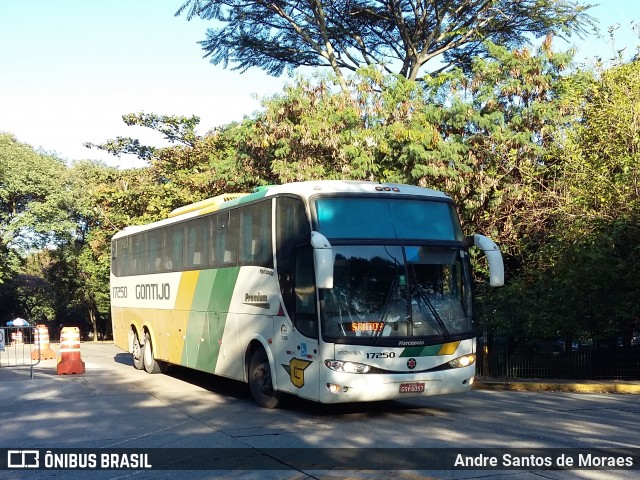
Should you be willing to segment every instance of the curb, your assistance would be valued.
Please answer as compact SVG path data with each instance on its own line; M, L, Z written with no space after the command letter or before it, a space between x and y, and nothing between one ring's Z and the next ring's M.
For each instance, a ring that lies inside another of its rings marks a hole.
M476 378L473 388L480 390L509 391L519 391L536 392L540 391L582 393L602 393L625 394L640 394L640 382L600 382L537 380L533 379L521 380L503 380L481 379Z

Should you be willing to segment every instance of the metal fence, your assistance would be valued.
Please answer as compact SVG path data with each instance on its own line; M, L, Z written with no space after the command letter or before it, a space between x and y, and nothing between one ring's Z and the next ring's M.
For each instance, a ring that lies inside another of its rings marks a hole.
M40 343L36 341L37 326L7 326L0 328L0 368L16 367L23 366L29 367L30 371L30 377L33 378L33 367L40 363Z
M623 346L615 342L596 345L582 345L575 342L566 342L562 340L518 339L503 335L487 339L479 336L477 349L478 355L477 370L478 376L505 378L575 379L588 380L640 380L640 345Z

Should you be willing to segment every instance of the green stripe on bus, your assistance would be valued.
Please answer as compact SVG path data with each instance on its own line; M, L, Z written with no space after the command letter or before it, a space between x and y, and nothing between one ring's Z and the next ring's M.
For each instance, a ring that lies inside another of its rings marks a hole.
M434 345L423 347L406 347L399 357L413 357L432 356L436 356L442 347L440 343L439 345Z
M186 334L186 340L182 355L182 364L199 370L214 372L216 367L219 352L231 300L239 272L239 267L225 269L201 271L194 291Z

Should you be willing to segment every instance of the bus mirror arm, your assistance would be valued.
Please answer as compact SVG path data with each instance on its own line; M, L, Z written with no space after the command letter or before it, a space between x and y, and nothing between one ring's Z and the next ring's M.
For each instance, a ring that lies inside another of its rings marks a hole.
M479 248L483 251L487 258L489 266L490 286L495 287L500 287L504 285L504 266L501 253L497 245L490 239L484 235L474 234L473 237L473 245Z
M333 288L333 281L334 259L331 245L327 238L319 232L313 231L311 234L311 246L313 246L316 281L316 286L319 288L325 288L329 289Z

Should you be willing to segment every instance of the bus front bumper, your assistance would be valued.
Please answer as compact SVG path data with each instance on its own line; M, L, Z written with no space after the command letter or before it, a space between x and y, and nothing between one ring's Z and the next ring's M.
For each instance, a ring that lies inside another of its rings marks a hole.
M406 398L463 393L468 392L472 386L475 374L475 364L462 368L433 372L410 374L353 374L336 372L327 368L322 368L319 402L326 403L339 403L390 400Z

